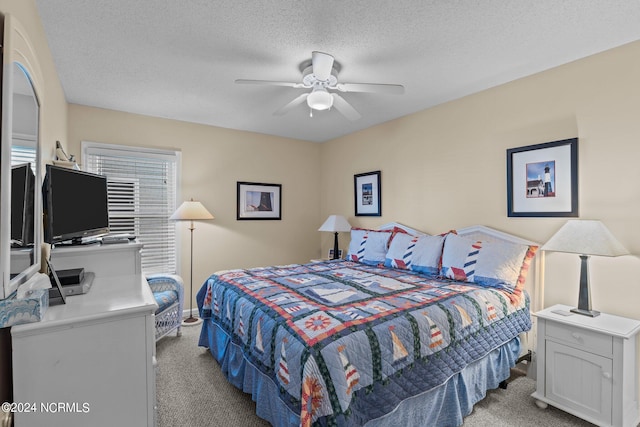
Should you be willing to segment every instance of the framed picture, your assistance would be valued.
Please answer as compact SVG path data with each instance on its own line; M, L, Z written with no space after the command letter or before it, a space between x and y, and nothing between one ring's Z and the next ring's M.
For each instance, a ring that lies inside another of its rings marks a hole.
M381 216L381 171L376 171L354 175L355 216Z
M244 182L237 182L237 220L281 220L281 184L271 184Z
M509 217L578 217L578 138L562 140L516 148L507 150L507 208Z
M327 258L330 260L333 259L334 251L334 249L333 248L328 250L328 254ZM343 259L343 251L344 250L340 249L338 251L338 257L339 259Z

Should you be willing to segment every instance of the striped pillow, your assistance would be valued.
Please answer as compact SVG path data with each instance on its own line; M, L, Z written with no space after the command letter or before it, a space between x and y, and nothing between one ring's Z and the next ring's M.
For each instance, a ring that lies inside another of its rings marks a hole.
M376 265L384 263L388 247L389 241L394 230L381 230L379 231L355 228L351 230L351 239L347 256L347 260L372 265Z
M446 239L444 245L441 272L442 276L460 281L471 282L484 286L502 289L512 292L517 292L524 287L524 283L530 262L539 247L505 242L489 242L475 241L453 234L449 234Z
M439 269L445 235L427 236L415 236L408 234L396 234L391 242L385 261L385 266L390 267L415 271L431 275L438 275Z

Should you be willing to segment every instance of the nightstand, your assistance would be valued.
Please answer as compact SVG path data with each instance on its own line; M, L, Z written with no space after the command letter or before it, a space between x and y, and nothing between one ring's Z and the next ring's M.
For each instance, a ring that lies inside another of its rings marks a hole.
M537 389L532 395L539 407L544 408L549 404L599 426L637 426L640 421L638 386L637 338L640 331L640 321L602 313L594 318L569 312L570 306L556 305L534 314L538 319L537 334Z

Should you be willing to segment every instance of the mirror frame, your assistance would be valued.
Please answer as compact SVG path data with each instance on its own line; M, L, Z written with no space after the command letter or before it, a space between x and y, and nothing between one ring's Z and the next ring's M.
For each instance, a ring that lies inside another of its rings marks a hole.
M11 14L5 14L3 25L2 94L2 111L0 137L0 205L6 208L0 211L0 249L0 269L2 284L0 288L0 299L8 298L17 289L19 285L25 282L41 269L42 235L42 196L40 191L42 183L41 146L42 112L42 73L33 47L22 25ZM12 109L13 103L14 71L14 65L18 65L30 82L38 108L36 144L36 173L34 207L34 246L33 251L34 263L11 280L10 275L10 250L3 250L10 247L10 215L11 197L10 193L11 165L11 149L13 137L13 113Z

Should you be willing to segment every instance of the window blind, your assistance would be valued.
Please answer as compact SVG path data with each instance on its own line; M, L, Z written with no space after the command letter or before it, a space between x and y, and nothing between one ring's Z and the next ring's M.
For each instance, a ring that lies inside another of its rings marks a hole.
M35 174L36 162L36 158L35 139L32 137L22 137L18 138L14 138L11 147L11 162L12 166L26 163L30 163Z
M180 153L176 151L123 147L106 144L82 142L83 165L86 171L107 176L110 234L118 234L127 233L136 235L139 242L143 244L142 255L142 269L145 274L156 273L176 273L177 259L175 224L168 219L176 207L178 174L180 165Z

